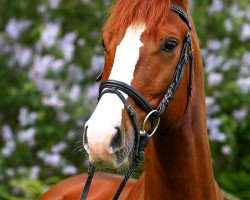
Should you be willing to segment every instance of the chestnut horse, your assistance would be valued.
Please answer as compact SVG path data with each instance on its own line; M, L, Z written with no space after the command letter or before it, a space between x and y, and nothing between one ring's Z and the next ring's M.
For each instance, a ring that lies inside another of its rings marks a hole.
M152 200L173 199L188 200L223 199L222 194L214 178L211 162L207 131L203 68L198 40L191 16L186 14L188 7L188 0L117 0L112 8L110 17L104 28L102 33L105 52L105 64L102 76L102 82L112 80L116 83L121 83L131 90L138 92L148 103L155 110L165 97L167 89L175 93L174 97L166 111L161 113L161 121L158 128L149 141L145 154L145 171L138 180L130 179L118 199ZM98 168L120 169L128 166L133 159L136 143L135 127L128 114L126 106L132 107L136 114L136 122L140 128L148 114L142 106L131 96L131 92L118 91L114 92L111 87L103 89L97 107L85 126L84 141L84 146L89 155L90 162ZM83 174L65 180L55 185L39 199L43 200L79 199L87 175ZM122 179L120 176L99 173L94 178L88 195L88 199L112 199ZM177 73L175 67L180 65L184 66L181 80L175 92L170 89L173 79ZM191 45L192 40L192 47L189 53L194 53L193 68L191 68L191 62L187 62L187 53L183 58L184 62L180 61L186 44ZM156 128L151 122L145 122L146 133ZM189 36L191 41L186 41ZM191 82L192 84L192 96L191 92Z

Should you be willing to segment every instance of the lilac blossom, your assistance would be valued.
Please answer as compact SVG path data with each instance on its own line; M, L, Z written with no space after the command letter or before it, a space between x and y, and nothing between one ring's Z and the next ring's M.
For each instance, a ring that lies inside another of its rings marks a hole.
M226 141L226 135L223 133L219 131L219 128L222 123L220 119L219 118L215 118L211 119L208 118L207 120L207 124L209 132L209 138L211 141L224 142Z
M54 60L51 64L51 67L50 67L53 72L56 73L60 73L62 71L66 64L64 60L60 59L56 59L58 60Z
M102 56L93 56L91 62L91 67L89 71L88 70L88 75L93 76L91 75L95 75L101 72L104 66L104 57Z
M224 22L224 26L227 32L229 32L229 33L233 31L234 28L233 23L231 19L226 19Z
M223 1L221 0L212 0L212 4L210 6L208 10L210 14L212 14L217 13L222 11L224 7Z
M99 83L96 83L88 87L86 96L88 99L96 101L99 91Z
M47 153L41 150L37 152L37 157L43 161L43 162L49 166L56 167L57 167L61 166L64 162L64 161L60 154L56 152L57 153Z
M47 10L48 10L46 5L42 4L40 4L37 8L37 12L41 14L42 15L46 15L47 14Z
M242 28L240 38L242 41L246 41L250 39L250 24L248 23L244 23L242 26Z
M206 97L206 102L207 114L210 114L208 115L216 113L220 111L220 109L219 105L216 104L215 102L216 102L214 97Z
M85 45L86 44L86 40L82 38L79 38L77 41L77 45L81 47Z
M248 113L248 109L245 107L243 107L237 110L234 110L233 112L233 116L235 120L240 121L242 120L246 117Z
M15 39L13 40L17 40L23 31L24 31L28 28L30 27L31 23L31 21L29 20L19 20L15 18L11 18L8 22L5 28L5 30L10 38Z
M67 62L70 62L73 58L75 50L75 46L74 43L77 37L77 34L74 32L72 32L67 34L60 40L59 45L62 52L63 52L64 58Z
M19 66L23 68L24 67L25 67L31 62L32 56L32 51L31 49L22 47L20 44L15 44L13 48L13 56L14 60L18 63Z
M84 76L84 74L82 70L78 66L74 65L70 65L67 72L67 76L68 82L73 83L77 83L83 80Z
M61 0L49 0L48 4L49 2L49 7L52 9L57 9L60 5Z
M243 63L248 66L250 66L250 52L245 52L243 55Z
M219 40L215 39L211 39L213 40L209 40L207 43L207 48L210 50L215 51L219 50L222 46L222 44Z
M60 122L65 123L69 121L70 117L70 115L62 111L58 111L57 114L57 120Z
M55 80L49 79L38 79L36 85L37 85L37 89L42 92L43 95L48 96L52 96L56 94L57 92L56 88L58 84Z
M223 63L222 68L223 71L227 71L233 68L234 67L239 65L239 61L235 58L230 58L232 59L229 59Z
M221 73L212 73L214 72L208 74L208 85L211 86L209 87L216 86L220 85L223 79L223 77Z
M29 72L29 77L35 82L39 79L45 76L48 71L49 70L51 65L54 60L54 58L52 56L48 55L43 56L37 55L36 57L35 55L34 63L32 68Z
M226 140L226 136L225 134L220 132L219 129L215 128L214 128L210 130L209 131L209 139L212 141L221 142L225 142Z
M39 175L40 171L41 173L41 168L38 166L32 166L30 170L29 177L30 180L34 180L38 179Z
M57 167L61 166L62 162L62 158L60 154L56 153L52 153L50 154L46 154L46 155L43 159L43 160L48 166Z
M15 174L15 170L12 168L7 168L5 172L5 174L9 177L13 177Z
M10 157L16 149L16 144L14 140L13 139L9 139L11 140L6 141L5 145L2 149L1 151L3 156L6 157Z
M74 84L69 92L69 97L71 101L75 102L79 100L81 95L81 89L79 85L78 84Z
M3 125L1 133L2 133L2 138L6 141L11 140L13 137L13 132L10 126L11 125L6 124L4 125Z
M27 128L29 129L19 131L17 137L19 142L21 143L25 143L29 145L30 146L34 146L35 144L35 139L36 129L32 127L31 128Z
M21 126L23 127L29 125L34 125L35 121L36 121L37 117L38 116L36 112L29 112L29 109L26 107L21 107L21 109L19 111L18 119Z
M221 150L221 152L225 155L230 155L232 151L232 148L228 145L224 145Z
M239 19L243 17L244 15L244 11L240 10L237 0L236 2L235 0L233 4L230 8L230 12L231 16L235 18L239 18Z
M16 144L13 137L13 133L11 127L8 125L4 125L1 132L2 132L2 137L5 142L5 144L1 150L2 155L5 157L10 157L16 149Z
M250 77L246 77L248 78L240 78L237 82L237 84L239 88L243 94L248 94L250 91Z
M61 109L65 106L65 102L62 100L60 98L58 94L55 94L51 96L44 96L42 99L42 101L43 105L48 106L49 106L53 107L57 109Z
M55 46L56 40L57 38L61 28L61 24L57 22L50 22L46 24L45 23L45 27L41 34L40 41L42 45L46 48L51 48L54 44Z
M84 4L88 4L87 5L91 3L91 0L82 0L80 1Z
M73 175L78 173L78 171L76 167L72 165L68 165L68 166L63 167L62 172L63 175Z
M68 146L68 144L64 141L62 141L52 147L51 150L51 152L56 153L60 153L65 150Z
M215 55L216 54L209 53L211 54L209 54L205 57L204 58L205 69L207 73L208 73L214 70L220 66L223 62L224 61L224 57Z

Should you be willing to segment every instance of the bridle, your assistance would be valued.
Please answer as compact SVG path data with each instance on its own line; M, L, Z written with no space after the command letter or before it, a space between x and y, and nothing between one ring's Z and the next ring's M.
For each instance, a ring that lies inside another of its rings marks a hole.
M193 65L194 57L192 49L191 32L191 24L189 20L188 15L184 10L175 4L170 5L171 10L177 13L186 24L189 30L185 38L184 43L179 61L176 68L174 75L171 81L163 98L156 109L152 108L152 106L148 103L146 99L130 86L123 82L115 80L109 80L105 81L100 85L99 90L99 94L98 101L105 93L112 93L117 95L123 103L126 110L135 133L134 150L133 160L129 166L127 171L116 193L113 198L113 200L117 200L119 197L127 181L138 166L141 162L143 158L146 147L150 139L156 131L158 127L160 120L161 116L164 114L166 109L170 104L179 86L182 79L187 61L189 58L189 81L187 89L188 93L186 109L189 103L189 100L192 95L192 83ZM136 114L133 108L127 101L121 92L125 93L135 101L147 114L143 124L142 129L140 129L137 119ZM88 171L88 177L83 190L80 200L86 200L91 183L91 182L95 172L95 166L90 163ZM151 131L146 133L145 126L148 121L151 123ZM101 79L102 73L97 79L97 81Z

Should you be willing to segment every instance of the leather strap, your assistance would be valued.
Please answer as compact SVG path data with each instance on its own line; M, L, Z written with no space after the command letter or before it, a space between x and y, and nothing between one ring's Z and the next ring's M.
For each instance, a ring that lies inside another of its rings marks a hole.
M129 96L139 105L140 105L143 110L147 113L151 112L153 109L150 104L146 101L144 97L141 95L134 89L130 86L123 82L115 80L108 80L106 81L105 81L101 84L99 89L99 93L103 93L101 92L106 88L110 88L114 87L121 91L125 93Z

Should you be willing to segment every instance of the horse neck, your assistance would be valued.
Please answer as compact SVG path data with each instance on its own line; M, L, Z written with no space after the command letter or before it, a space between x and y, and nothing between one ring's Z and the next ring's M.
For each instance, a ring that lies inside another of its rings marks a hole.
M171 131L161 130L153 137L148 146L145 156L145 192L144 199L167 199L167 197L174 199L216 199L215 182L214 180L210 157L210 150L208 140L206 122L205 100L203 82L203 71L201 61L201 59L196 59L194 67L194 92L189 105L188 109L183 118L181 125L177 128ZM199 46L194 32L195 41L194 44L195 54L196 58L200 58Z

